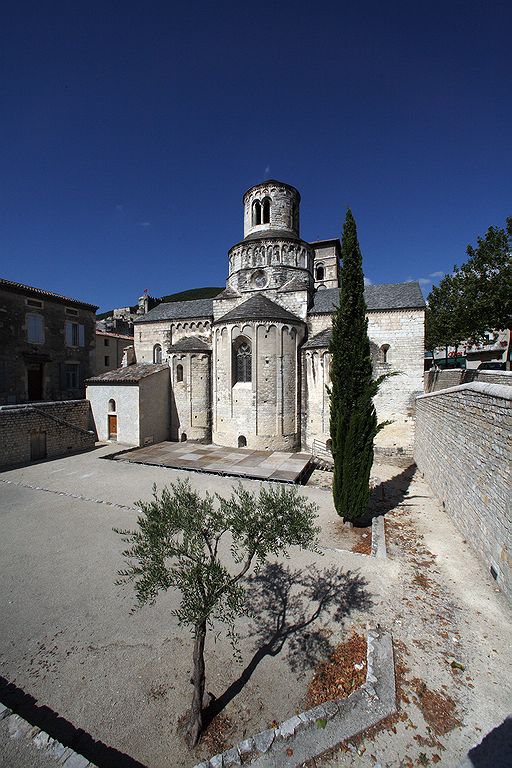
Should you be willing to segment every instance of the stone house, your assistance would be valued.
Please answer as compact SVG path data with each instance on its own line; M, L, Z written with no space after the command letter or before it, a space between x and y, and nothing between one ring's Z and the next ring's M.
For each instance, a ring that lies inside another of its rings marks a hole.
M106 331L96 328L96 348L94 373L96 376L115 369L122 365L124 351L126 347L133 346L133 336L119 333Z
M135 364L93 377L87 381L87 397L90 402L97 436L99 441L116 440L127 445L143 445L168 440L171 421L169 389L169 365Z
M162 303L134 320L134 347L137 364L155 365L168 364L171 382L166 396L170 399L169 439L209 442L225 446L289 451L311 448L313 441L329 441L329 345L333 316L339 296L338 273L340 242L336 239L307 242L300 238L300 193L287 183L270 180L250 188L243 196L244 238L228 251L228 276L225 290L212 299ZM418 282L367 286L365 294L376 375L394 369L401 374L388 380L375 400L380 418L411 413L415 395L423 391L424 320L425 304ZM95 418L104 419L105 413L95 413Z
M84 380L94 372L95 354L95 316L97 306L51 292L0 278L0 404L16 404L29 402L70 400L84 397Z

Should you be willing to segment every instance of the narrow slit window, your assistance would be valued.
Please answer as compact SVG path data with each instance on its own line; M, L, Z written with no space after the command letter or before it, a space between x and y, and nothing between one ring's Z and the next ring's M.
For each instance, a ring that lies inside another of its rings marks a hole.
M261 225L261 204L259 200L255 200L253 204L252 209L252 221L253 225Z
M156 364L162 363L162 350L161 345L158 344L154 346L153 351L153 363L158 363Z
M263 200L262 205L262 224L266 224L270 223L270 217L271 201L268 197Z
M176 381L179 382L183 382L183 366L182 364L178 364L176 368Z

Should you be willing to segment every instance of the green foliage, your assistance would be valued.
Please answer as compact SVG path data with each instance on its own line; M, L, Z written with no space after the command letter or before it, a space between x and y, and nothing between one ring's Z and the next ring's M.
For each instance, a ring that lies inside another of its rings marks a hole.
M208 494L202 498L187 482L178 481L158 494L155 486L151 502L137 502L141 511L135 531L115 529L129 546L123 553L129 567L119 572L118 584L133 581L138 604L153 603L159 592L173 587L181 592L181 605L173 612L180 623L190 625L194 630L205 622L211 627L214 621L221 621L232 626L237 615L244 611L245 589L241 581L252 565L261 566L270 555L285 554L291 545L314 548L318 530L313 524L317 508L298 493L296 488L280 486L261 489L257 496L239 484L228 499ZM222 562L219 547L224 536L230 542L231 564Z
M186 301L207 298L212 298L216 296L225 289L221 287L206 287L202 288L195 288L163 296L160 298L156 299L156 303L169 303L179 301ZM112 315L113 309L96 315L97 320L103 319ZM134 313L138 310L138 304L130 307L130 311Z
M203 288L195 288L164 296L159 299L160 302L166 302L185 301L209 298L214 298L225 289L221 287L205 287Z
M480 339L486 331L504 329L510 327L512 312L511 298L512 274L512 217L508 217L505 228L490 227L483 238L478 236L476 248L468 244L467 250L468 260L459 268L455 265L453 275L446 275L437 286L433 287L428 298L426 334L426 348L432 350L440 346L452 345L457 346L460 342Z
M333 491L334 504L339 515L346 521L360 520L366 513L370 494L369 479L373 458L373 439L384 424L378 425L373 399L381 383L389 374L373 379L370 342L368 337L362 259L357 236L356 224L350 209L346 215L342 238L340 279L341 283L339 305L333 320L333 332L330 346L331 358L330 423L331 446L334 462Z

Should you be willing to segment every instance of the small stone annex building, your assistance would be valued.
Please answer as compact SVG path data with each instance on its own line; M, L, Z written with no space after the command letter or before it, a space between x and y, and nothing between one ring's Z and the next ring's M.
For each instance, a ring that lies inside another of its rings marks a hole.
M212 442L221 446L290 451L311 448L314 440L327 443L329 436L329 347L332 319L339 297L338 280L339 240L333 239L308 243L300 238L299 217L300 193L287 183L270 180L250 188L243 196L244 239L233 246L228 253L228 275L226 287L216 298L159 304L134 321L134 348L137 367L169 365L169 386L159 396L169 398L167 439ZM411 412L415 395L423 391L424 320L425 304L418 282L398 284L368 285L365 290L375 374L393 370L401 373L387 381L375 401L380 418ZM116 400L118 421L138 419L131 400L126 414L120 413L122 385L114 371L90 381L87 392L96 423L106 424L104 387L109 389L109 400ZM160 408L154 397L146 404L138 394L139 408ZM140 445L152 435L140 435ZM119 428L117 439L125 443L122 432Z

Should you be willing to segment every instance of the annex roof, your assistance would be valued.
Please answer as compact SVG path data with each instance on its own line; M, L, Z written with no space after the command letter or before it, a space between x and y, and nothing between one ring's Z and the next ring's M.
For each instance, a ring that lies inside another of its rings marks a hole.
M125 340L129 340L134 341L134 336L127 335L113 332L107 331L97 328L96 331L96 335L106 337L110 337Z
M167 320L172 320L207 317L208 319L213 317L213 298L205 298L186 301L168 302L160 303L147 313L139 318L134 319L134 324L146 322L155 322Z
M79 307L96 312L98 306L42 289L30 286L2 278L0 278L0 288L14 292L18 292L28 295L33 295L38 297L51 299L65 304Z
M332 328L328 328L315 335L302 345L302 349L321 348L326 348L329 346L332 335Z
M134 365L126 366L92 377L86 380L86 384L98 384L117 383L121 384L136 383L142 379L169 368L167 364L160 364L140 363Z
M241 304L237 306L215 321L217 323L233 322L239 320L250 320L254 319L283 321L287 322L302 323L303 321L298 317L261 294L256 294Z
M185 337L178 340L167 350L170 352L190 352L195 351L202 352L211 351L211 345L203 339L199 337L189 336L190 337Z
M405 283L366 285L364 294L368 311L396 309L424 308L426 304L418 282L413 281ZM334 312L338 304L339 294L339 288L319 289L315 294L313 304L308 314L329 314Z

